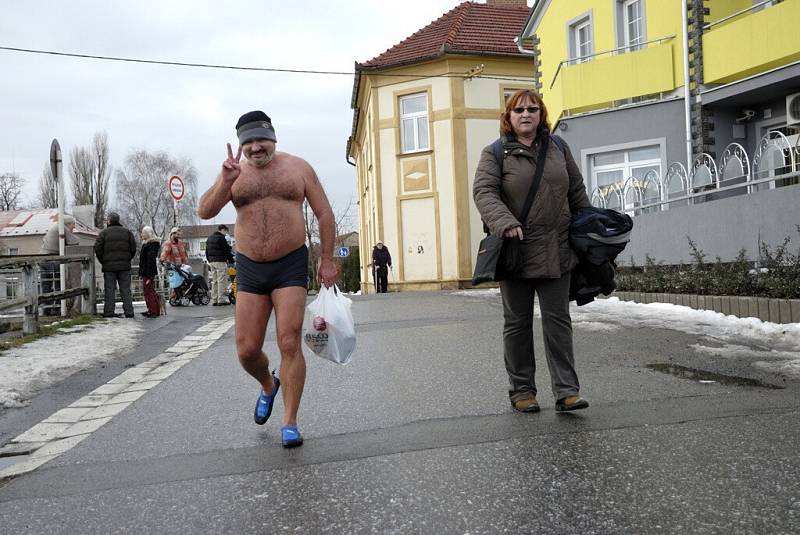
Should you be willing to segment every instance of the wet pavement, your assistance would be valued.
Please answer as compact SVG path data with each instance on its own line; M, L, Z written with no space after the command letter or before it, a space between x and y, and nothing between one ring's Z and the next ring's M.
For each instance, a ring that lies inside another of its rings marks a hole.
M794 378L770 373L741 358L722 359L695 349L704 337L667 329L627 328L624 317L608 318L603 330L574 313L576 358L584 396L592 402L588 410L567 414L555 414L537 321L536 338L540 414L513 413L507 397L501 346L502 310L498 296L478 297L444 292L356 296L353 305L359 342L352 363L344 368L308 355L308 378L299 420L307 443L296 450L282 450L279 439L280 400L270 421L262 428L251 422L258 387L239 367L233 348L233 327L72 448L32 471L0 483L0 515L4 533L219 532L314 533L670 533L792 533L800 523L800 462L795 446L800 440L800 384ZM0 445L135 365L143 365L210 325L220 326L233 313L229 307L191 307L147 323L141 346L100 370L85 370L39 395L29 407L0 413ZM264 347L271 357L277 354L272 324Z

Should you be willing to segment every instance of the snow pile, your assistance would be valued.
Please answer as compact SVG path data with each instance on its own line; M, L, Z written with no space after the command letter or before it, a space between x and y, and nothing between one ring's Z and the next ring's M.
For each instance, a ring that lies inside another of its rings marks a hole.
M71 375L76 372L110 360L133 348L142 329L136 321L128 319L110 319L105 321L63 330L59 333L0 353L0 407L6 408L24 406L36 392Z
M800 377L800 323L782 324L769 323L756 318L742 318L706 310L695 310L688 307L662 303L641 304L612 297L607 299L600 299L580 307L571 305L571 315L575 328L596 331L610 331L621 328L640 327L669 329L702 336L711 345L699 344L691 345L696 351L726 358L745 358L751 360L753 365L776 373ZM499 289L483 290L466 290L453 293L478 298L499 297Z

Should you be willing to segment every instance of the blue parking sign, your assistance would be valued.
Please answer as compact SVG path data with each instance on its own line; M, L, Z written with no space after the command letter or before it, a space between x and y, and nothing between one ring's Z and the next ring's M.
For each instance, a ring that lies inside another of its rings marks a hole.
M349 252L350 252L348 247L343 246L337 249L337 256L343 258L349 256Z

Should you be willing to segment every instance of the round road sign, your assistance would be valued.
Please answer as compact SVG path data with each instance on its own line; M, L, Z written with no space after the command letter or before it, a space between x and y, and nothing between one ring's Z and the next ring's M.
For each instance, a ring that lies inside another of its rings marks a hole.
M184 197L185 193L185 188L183 180L178 176L174 175L170 177L168 183L168 187L170 195L176 200L174 201L180 201Z

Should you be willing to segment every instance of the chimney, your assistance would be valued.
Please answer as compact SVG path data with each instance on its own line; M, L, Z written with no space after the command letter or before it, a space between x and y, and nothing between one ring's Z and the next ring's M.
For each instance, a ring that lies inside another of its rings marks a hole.
M521 7L528 8L527 0L486 0L486 5L502 7L513 7L517 8Z

